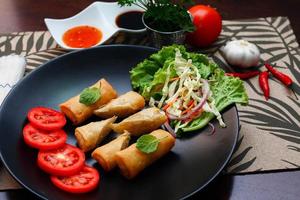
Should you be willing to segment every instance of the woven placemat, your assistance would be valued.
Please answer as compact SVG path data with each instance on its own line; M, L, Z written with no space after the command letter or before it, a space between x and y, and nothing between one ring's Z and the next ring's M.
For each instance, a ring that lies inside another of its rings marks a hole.
M223 30L217 42L208 49L197 49L198 52L209 54L218 64L223 66L230 71L235 71L224 61L218 49L228 41L234 39L245 39L254 43L258 46L262 54L260 58L274 64L282 71L290 75L294 82L292 89L288 89L275 79L271 78L270 83L271 93L271 97L269 101L265 101L263 96L259 88L257 77L245 81L245 86L250 98L249 105L245 107L238 105L238 109L240 118L240 135L235 152L225 171L226 173L237 174L263 171L293 169L300 167L300 87L299 83L300 79L300 56L299 47L289 21L287 17L271 17L243 20L223 21ZM7 55L13 53L24 55L27 59L27 63L26 72L28 73L48 60L68 52L59 48L51 36L48 31L37 31L35 32L22 32L6 34L0 34L0 55ZM145 33L139 34L130 34L120 33L105 43L108 44L135 44L151 46L151 42L148 39ZM1 165L0 167L0 189L20 188L7 173Z

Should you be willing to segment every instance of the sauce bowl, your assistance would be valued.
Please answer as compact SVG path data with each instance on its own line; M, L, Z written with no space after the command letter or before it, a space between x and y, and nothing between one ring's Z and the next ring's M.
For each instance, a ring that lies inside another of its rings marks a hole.
M47 27L52 36L59 46L65 49L73 50L82 48L75 48L67 46L63 41L62 37L65 32L71 28L78 26L82 26L86 25L88 26L92 26L98 29L102 32L102 39L96 44L94 46L100 45L106 41L112 36L118 32L121 31L136 33L142 32L146 31L146 28L136 30L132 29L121 28L117 26L116 22L116 18L121 14L132 11L144 11L139 7L134 5L130 6L121 7L115 2L94 2L86 8L79 13L69 18L61 19L55 19L45 18L44 20Z

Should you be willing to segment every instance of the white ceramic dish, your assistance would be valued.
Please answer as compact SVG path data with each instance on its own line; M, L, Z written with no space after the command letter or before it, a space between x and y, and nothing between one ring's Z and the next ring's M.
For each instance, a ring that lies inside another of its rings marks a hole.
M81 49L79 48L73 48L65 45L62 39L63 34L69 29L78 26L86 25L93 26L101 30L102 34L102 39L94 46L98 46L106 41L117 32L120 31L134 32L136 33L145 31L147 29L141 29L137 30L127 29L121 28L116 25L116 17L121 14L130 11L143 11L142 9L134 5L126 7L121 7L115 2L107 3L109 2L94 2L86 8L76 15L69 18L63 19L55 19L45 18L44 20L47 27L49 31L60 47L67 49Z

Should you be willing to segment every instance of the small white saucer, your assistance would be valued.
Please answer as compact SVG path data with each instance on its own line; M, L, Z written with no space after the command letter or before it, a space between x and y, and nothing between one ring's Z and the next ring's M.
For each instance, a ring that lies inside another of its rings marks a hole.
M133 11L143 11L142 9L134 5L125 7L121 7L115 2L107 3L109 2L94 2L86 8L76 15L69 18L63 19L55 19L45 18L44 20L47 27L52 36L60 47L67 49L82 49L80 48L73 48L66 45L64 43L62 40L63 35L67 30L76 26L81 26L86 25L95 27L102 31L102 38L95 46L102 44L106 41L118 31L135 32L133 33L144 32L146 28L137 30L127 29L121 28L116 25L116 17L121 14L126 12Z

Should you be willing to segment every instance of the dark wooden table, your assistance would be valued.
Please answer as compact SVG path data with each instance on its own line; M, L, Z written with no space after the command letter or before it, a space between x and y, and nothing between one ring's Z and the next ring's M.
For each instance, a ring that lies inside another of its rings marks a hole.
M210 184L203 190L195 195L194 199L235 199L239 200L254 199L270 200L283 199L300 199L300 171L291 171L287 172L279 172L245 175L238 175L234 176L226 175L221 175ZM17 31L47 30L42 19L46 17L57 18L63 18L71 16L75 14L93 2L92 0L83 0L79 1L73 0L45 0L41 1L33 0L0 0L0 32L5 33ZM258 17L275 16L288 16L299 43L300 33L300 11L299 13L300 4L300 0L208 0L198 0L204 4L209 4L214 7L218 8L224 19L254 18ZM34 195L23 189L19 190L0 191L0 199L5 199L9 200L14 199L20 200L27 199L35 199Z

